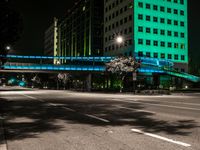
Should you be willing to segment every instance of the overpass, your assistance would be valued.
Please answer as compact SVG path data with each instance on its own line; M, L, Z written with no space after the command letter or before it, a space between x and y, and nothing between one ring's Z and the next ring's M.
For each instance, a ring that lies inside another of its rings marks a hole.
M48 73L69 72L78 72L101 73L106 71L105 63L109 62L116 57L69 57L47 56L33 56L11 55L7 55L6 58L11 61L13 60L17 60L17 63L10 62L6 63L3 67L5 69L0 70L0 72L35 72ZM181 72L179 72L173 69L173 62L170 61L165 59L160 59L144 57L136 57L136 61L140 61L141 62L141 66L138 70L139 73L147 74L165 74L176 77L185 79L186 80L193 82L200 82L200 78L196 76L187 73ZM65 64L61 65L55 64L49 64L41 63L47 60L55 60L55 59L65 63ZM33 60L36 61L40 61L40 63L19 63L20 61L18 60L28 60L28 62ZM1 55L0 55L0 57L6 57Z

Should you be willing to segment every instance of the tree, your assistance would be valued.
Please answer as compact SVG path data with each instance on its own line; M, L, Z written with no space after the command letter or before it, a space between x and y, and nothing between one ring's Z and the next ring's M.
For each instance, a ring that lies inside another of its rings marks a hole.
M127 76L127 74L132 72L132 73L136 72L136 70L140 67L140 63L139 63L132 57L125 57L121 56L123 57L119 57L112 60L108 63L106 63L106 71L111 72L111 73L119 75L120 78L123 84L125 77ZM120 88L120 92L122 91L123 87L123 85Z
M71 76L69 73L59 73L57 77L58 78L58 82L59 80L62 84L63 82L64 90L66 87L66 83L70 80Z

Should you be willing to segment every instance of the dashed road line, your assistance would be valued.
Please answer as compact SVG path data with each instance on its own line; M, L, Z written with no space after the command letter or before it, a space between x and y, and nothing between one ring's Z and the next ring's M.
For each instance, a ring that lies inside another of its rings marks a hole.
M88 114L82 114L84 115L91 118L101 121L107 123L111 122L110 121L96 116Z
M200 111L200 109L196 108L187 107L175 106L160 104L152 104L148 102L144 102L136 101L133 100L133 101L122 100L118 99L107 99L110 100L122 102L136 104L134 103L138 103L145 104L153 106L158 106L172 108L180 109L191 110Z
M129 108L121 106L117 106L115 107L120 108L133 111L134 110L136 112L142 112L147 113L156 114L156 112L145 110L137 109L133 108Z
M179 141L178 141L164 137L154 134L146 132L140 131L142 130L135 129L131 129L131 131L136 133L148 136L158 139L172 143L186 147L191 147L191 145L190 144Z

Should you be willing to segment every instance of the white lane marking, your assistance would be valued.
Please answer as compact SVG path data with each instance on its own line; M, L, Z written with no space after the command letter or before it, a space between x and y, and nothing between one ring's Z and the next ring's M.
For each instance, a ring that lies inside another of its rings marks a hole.
M156 112L146 110L142 110L133 108L129 108L121 106L117 106L115 107L120 108L133 111L133 110L137 112L144 112L154 114L156 114Z
M88 114L84 114L85 116L98 120L108 123L110 122L110 121L96 116Z
M158 106L172 108L180 109L191 110L200 111L200 109L196 108L185 107L177 106L173 106L161 104L152 104L148 102L143 102L135 101L131 101L116 99L108 99L110 100L123 102L130 103L135 103L133 104L138 103L145 104L153 106Z
M44 102L44 100L39 99L35 97L23 94L20 94L28 98L36 100L42 102Z
M133 130L133 132L145 135L155 138L165 141L179 145L186 147L190 147L192 145L179 141L178 141L164 137L154 134L146 132L140 131L142 130L135 129L131 129L132 132Z
M61 107L64 109L72 112L76 112L76 110L69 108L65 107Z

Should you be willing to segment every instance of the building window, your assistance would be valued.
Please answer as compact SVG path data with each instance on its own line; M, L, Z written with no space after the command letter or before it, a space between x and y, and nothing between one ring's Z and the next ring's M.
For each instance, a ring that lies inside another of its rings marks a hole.
M174 32L174 36L177 37L178 37L178 32Z
M184 16L184 11L182 10L180 10L180 15Z
M168 36L171 36L172 35L172 31L167 30L169 31L167 31Z
M180 4L184 4L184 0L180 0Z
M178 25L178 21L176 20L174 20L174 25L178 26L176 25Z
M177 3L178 1L179 0L174 0L174 3Z
M142 51L138 51L138 55L139 57L143 57L143 52Z
M138 2L138 6L141 8L143 8L143 3L142 2Z
M181 33L181 38L184 38L185 36L185 34L183 33Z
M165 10L163 6L161 6L160 9L161 12L164 12Z
M141 26L138 27L138 32L143 32L143 27Z
M150 40L146 40L146 45L151 45L151 41Z
M185 49L185 44L183 43L181 43L180 47L181 45L181 49Z
M171 13L171 8L167 8L167 12L170 13Z
M154 53L153 56L154 54L154 58L158 58L158 53Z
M139 20L143 20L143 15L142 14L138 14L138 18Z
M151 57L150 54L150 52L146 52L146 57Z
M174 14L178 14L178 10L176 9L174 9Z
M174 48L178 48L178 43L174 43Z
M143 39L138 39L138 44L142 45L143 43Z
M178 55L176 55L178 54L174 55L174 59L177 60L178 60Z
M168 54L168 59L172 59L172 55L170 54Z
M161 53L161 58L164 59L165 58L165 54L163 53Z
M153 41L154 46L158 46L158 41Z
M160 45L161 43L161 47L165 47L165 42L163 41L161 41Z
M158 10L158 6L157 5L153 5L153 10Z
M158 22L158 17L153 17L153 21L156 22Z
M163 35L165 35L165 30L160 30L160 34Z
M172 43L170 42L168 42L168 47L171 48L172 47Z
M132 33L132 27L129 27L129 33Z
M154 27L153 32L154 34L158 34L158 29L155 29Z
M160 23L165 23L165 19L164 18L160 18Z
M181 60L185 61L183 60L185 60L185 56L183 55L181 55Z
M150 33L150 28L146 28L146 33Z
M146 4L146 9L150 9L150 4Z
M172 22L172 20L171 19L167 19L167 24L171 24Z
M146 21L150 21L150 16L148 14L146 17Z
M184 22L181 21L180 24L180 26L184 26Z

